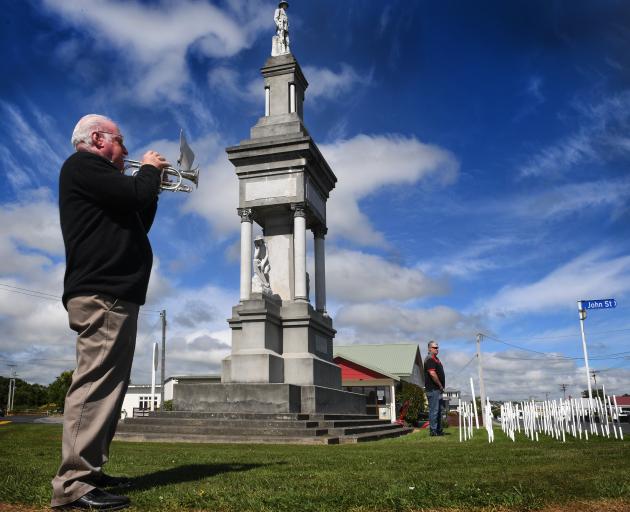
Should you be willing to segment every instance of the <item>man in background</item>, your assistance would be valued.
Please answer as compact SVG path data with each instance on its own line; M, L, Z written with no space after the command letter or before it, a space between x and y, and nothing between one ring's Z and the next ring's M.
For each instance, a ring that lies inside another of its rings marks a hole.
M72 143L76 151L65 161L60 172L59 191L60 219L66 254L63 303L68 312L70 328L78 333L76 348L77 365L65 401L61 464L52 482L53 490L51 505L60 508L114 510L129 506L129 498L109 493L101 489L129 484L128 479L109 476L103 472L129 380L135 347L139 306L144 304L152 265L152 251L147 235L155 217L162 170L170 164L156 151L149 151L144 155L140 169L134 177L123 175L124 157L128 154L119 128L112 120L92 113L79 120L72 135Z
M442 406L441 398L445 387L445 375L442 363L438 358L439 346L436 341L431 340L428 344L428 355L424 361L425 383L425 389L429 405L429 418L430 436L443 436L441 424Z

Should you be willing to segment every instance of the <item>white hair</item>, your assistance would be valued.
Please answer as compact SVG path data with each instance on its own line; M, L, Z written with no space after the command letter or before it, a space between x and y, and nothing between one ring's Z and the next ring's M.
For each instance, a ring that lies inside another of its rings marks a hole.
M80 119L72 132L71 142L75 150L81 142L90 146L93 145L91 135L95 130L95 128L100 128L104 122L114 122L105 116L94 114L88 114Z

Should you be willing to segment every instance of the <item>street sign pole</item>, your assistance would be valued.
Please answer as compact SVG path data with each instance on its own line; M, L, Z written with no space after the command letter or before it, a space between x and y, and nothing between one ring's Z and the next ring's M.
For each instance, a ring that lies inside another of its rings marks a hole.
M583 307L582 301L578 301L578 309L580 321L581 332L584 358L589 400L589 408L593 407L592 406L592 390L590 380L590 372L588 358L587 347L586 343L584 325L584 321L587 315L586 311Z
M593 404L592 390L590 380L590 373L584 328L584 320L587 318L587 309L609 309L616 308L617 302L613 297L608 299L581 300L577 300L580 322L584 357L589 399L589 406L592 410Z

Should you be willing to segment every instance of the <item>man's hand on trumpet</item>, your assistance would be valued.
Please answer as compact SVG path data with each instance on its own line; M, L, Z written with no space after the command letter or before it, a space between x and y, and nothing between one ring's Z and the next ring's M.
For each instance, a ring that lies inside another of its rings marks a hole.
M161 155L157 152L152 150L148 150L144 155L141 163L142 165L147 164L151 165L157 168L162 171L166 168L170 166L170 163Z

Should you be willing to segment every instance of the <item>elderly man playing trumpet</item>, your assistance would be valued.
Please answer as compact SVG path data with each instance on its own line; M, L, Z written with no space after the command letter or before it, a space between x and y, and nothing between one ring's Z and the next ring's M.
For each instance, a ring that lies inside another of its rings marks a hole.
M155 217L162 170L170 164L156 151L147 151L134 177L123 175L124 159L127 153L118 125L106 117L92 114L82 117L71 136L75 151L61 167L59 186L60 221L66 252L63 303L68 312L70 328L78 333L76 349L77 364L65 401L61 465L52 482L53 489L52 506L58 508L113 510L129 506L129 499L102 490L130 484L128 479L106 475L103 471L129 381L135 346L139 306L144 304L152 265L152 251L147 235Z

